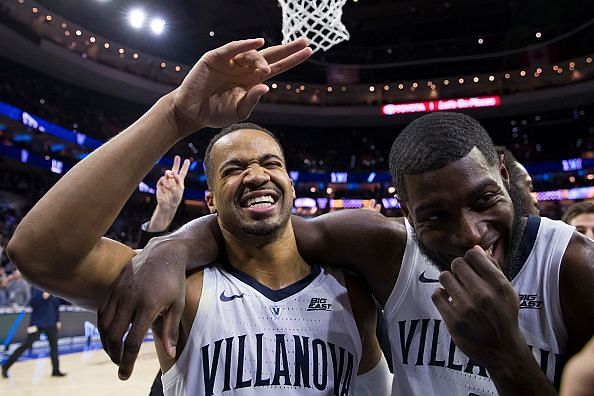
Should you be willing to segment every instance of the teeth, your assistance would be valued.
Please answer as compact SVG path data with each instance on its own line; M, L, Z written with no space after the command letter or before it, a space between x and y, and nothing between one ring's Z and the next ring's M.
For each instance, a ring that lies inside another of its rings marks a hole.
M260 207L266 207L271 205L275 202L274 201L273 197L269 195L264 195L266 196L262 196L249 199L246 204L247 206Z
M262 203L257 203L250 206L250 207L259 208L269 207L272 206L272 203L266 202Z

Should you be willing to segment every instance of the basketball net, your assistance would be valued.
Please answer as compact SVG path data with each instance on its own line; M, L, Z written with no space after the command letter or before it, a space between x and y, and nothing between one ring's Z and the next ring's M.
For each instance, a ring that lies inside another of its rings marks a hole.
M348 41L350 37L349 33L341 20L342 14L342 8L345 4L347 0L278 0L282 10L283 26L282 24L283 44L302 37L308 37L313 52L320 50L326 51L333 46L343 41Z

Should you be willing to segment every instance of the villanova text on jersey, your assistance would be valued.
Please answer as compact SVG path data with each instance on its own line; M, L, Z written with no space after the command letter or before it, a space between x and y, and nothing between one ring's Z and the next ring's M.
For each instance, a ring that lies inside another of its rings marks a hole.
M243 388L281 386L299 388L313 388L339 396L348 395L352 378L356 374L353 353L339 345L319 339L300 335L279 333L271 334L258 333L251 336L245 335L220 339L201 348L201 362L205 396ZM273 351L274 361L267 361L264 350ZM247 372L244 367L255 367L255 372ZM289 358L288 349L294 351L293 359ZM216 381L218 376L222 376L224 381ZM218 370L224 360L223 371ZM221 389L215 389L216 384ZM252 364L246 364L247 360Z
M334 395L341 396L352 395L356 386L357 374L362 354L362 341L353 313L342 273L313 264L310 275L282 289L272 290L233 268L213 265L204 269L201 299L185 346L173 367L163 374L164 395L169 396L201 395L274 396Z
M398 321L398 325L400 352L399 358L402 365L442 367L444 369L478 375L490 379L488 372L484 366L465 355L455 344L445 329L445 323L440 319L426 319L419 319ZM554 384L559 385L564 360L563 356L552 352L529 345L536 360L545 374L554 379Z

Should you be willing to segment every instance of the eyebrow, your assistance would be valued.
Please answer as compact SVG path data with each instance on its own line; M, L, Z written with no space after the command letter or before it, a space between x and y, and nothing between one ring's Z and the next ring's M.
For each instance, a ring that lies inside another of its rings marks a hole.
M219 173L225 168L233 165L243 167L249 162L254 160L244 160L233 158L224 162L219 168ZM284 166L284 159L276 154L266 154L256 160L260 163L266 162L267 161L273 159L279 160Z

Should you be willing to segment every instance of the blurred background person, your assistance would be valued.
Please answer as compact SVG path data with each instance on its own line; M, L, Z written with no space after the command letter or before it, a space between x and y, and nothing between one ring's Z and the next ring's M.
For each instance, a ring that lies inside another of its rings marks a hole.
M28 304L32 297L31 292L31 286L23 278L19 270L14 270L7 279L7 283L6 290L8 295L7 302L8 305L25 306Z
M590 239L594 239L594 201L588 200L574 204L567 209L562 218L564 222L575 227L577 231L585 235Z
M61 377L67 375L59 370L58 347L58 332L62 326L59 320L59 311L60 299L47 293L37 288L33 288L31 294L31 299L29 304L33 308L31 315L30 324L27 330L27 339L11 354L6 362L1 367L1 373L3 378L8 378L8 370L18 359L24 352L32 346L35 341L39 339L41 333L45 333L49 341L52 366L53 371L51 375L55 377Z
M560 392L560 396L594 396L594 338L592 338L588 344L575 356L567 364L563 374Z
M523 206L525 214L530 215L539 215L540 211L538 205L538 201L534 192L533 182L532 178L526 169L516 158L513 153L504 147L498 146L496 148L499 155L503 157L506 168L509 174L512 191L515 190L521 198L521 202Z

